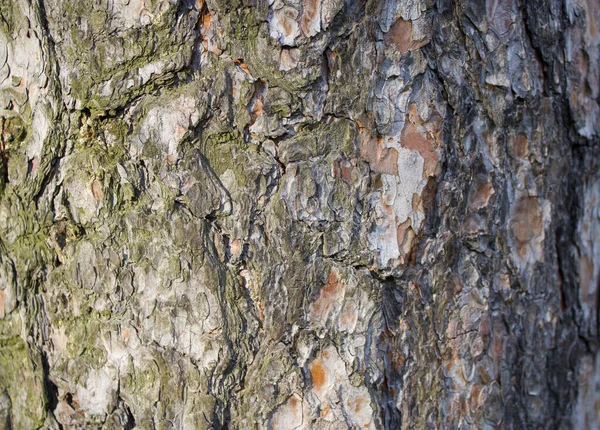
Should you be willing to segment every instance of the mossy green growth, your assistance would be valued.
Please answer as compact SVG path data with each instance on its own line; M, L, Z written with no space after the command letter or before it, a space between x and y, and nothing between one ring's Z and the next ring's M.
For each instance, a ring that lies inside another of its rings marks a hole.
M21 18L22 20L22 16L18 10L18 3L13 0L0 0L0 30L3 34L7 36L11 36L14 32L18 31L19 26L16 23L16 19ZM14 9L17 9L16 14Z
M327 157L333 154L337 155L342 154L349 158L354 153L354 144L357 133L354 122L344 119L336 119L326 123L310 124L301 130L294 136L281 142L279 146L281 155L285 162L295 162L309 159L316 156Z
M114 137L119 144L124 144L128 135L129 131L129 127L123 120L119 119L112 119L106 121L103 125L105 132L109 134Z
M3 389L4 393L10 400L11 408L7 411L10 416L0 418L12 423L12 428L35 429L41 427L46 417L46 400L41 362L33 363L32 358L36 353L30 350L27 344L19 336L0 340L0 385Z
M39 271L40 267L45 267L47 262L52 260L54 253L48 245L49 239L48 231L45 229L37 233L29 234L20 237L11 245L11 253L14 258L20 284L25 288L35 285L31 278L35 272Z
M68 340L66 349L70 358L76 359L83 365L83 369L90 367L95 369L99 369L106 363L107 355L105 348L95 345L99 340L99 335L102 331L101 326L103 323L92 313L87 313L61 322Z
M247 40L256 38L258 34L258 23L255 8L247 8L236 8L224 17L225 27L227 34L230 34L235 40Z
M21 117L14 115L6 117L0 115L0 134L1 132L0 140L3 149L7 149L12 146L17 145L25 139L27 135L27 127Z
M300 90L307 89L322 76L322 71L320 67L316 67L305 70L301 73L284 73L279 70L279 56L273 57L265 57L265 52L279 52L280 48L275 40L270 37L266 28L259 27L255 27L258 31L254 37L236 40L236 43L228 45L228 51L233 58L242 58L249 68L255 78L259 78L268 83L272 87L279 87L292 94L297 94ZM267 45L269 48L265 50L263 45Z
M206 137L202 146L204 155L217 176L222 175L225 171L230 170L243 169L243 166L239 166L235 159L236 150L246 148L240 133L234 130L234 131L217 132Z
M334 121L329 125L324 127L318 138L319 147L318 150L319 155L325 156L334 151L343 154L348 157L351 156L354 150L354 144L357 132L354 122L344 119Z
M0 320L0 344L5 346L12 343L17 340L21 332L22 322L21 317L19 313L14 312L9 315L5 315L5 317Z
M22 183L27 173L28 163L21 147L21 143L26 139L29 133L29 125L23 118L12 111L0 111L0 196L4 194L8 182Z
M169 10L147 27L141 28L120 28L115 34L107 35L107 29L114 25L113 18L102 5L90 5L84 2L65 2L61 7L64 22L85 22L86 30L82 31L82 25L69 26L55 31L62 32L67 43L61 44L58 50L63 50L69 67L69 84L74 98L80 102L83 107L105 109L119 108L137 96L151 92L158 86L163 86L175 79L175 74L191 62L195 21L189 16L176 16L177 6L172 5ZM144 67L154 62L157 66L157 73L152 73ZM122 46L122 40L134 40L138 43L129 44L125 51ZM107 93L107 86L118 85Z

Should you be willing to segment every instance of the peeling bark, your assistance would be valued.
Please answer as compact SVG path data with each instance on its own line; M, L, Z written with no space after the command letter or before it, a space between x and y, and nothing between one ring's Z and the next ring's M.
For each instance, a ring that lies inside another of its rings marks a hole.
M600 426L599 291L600 275L600 10L596 1L296 0L101 0L0 0L0 428L218 428L327 429L350 428L596 428Z

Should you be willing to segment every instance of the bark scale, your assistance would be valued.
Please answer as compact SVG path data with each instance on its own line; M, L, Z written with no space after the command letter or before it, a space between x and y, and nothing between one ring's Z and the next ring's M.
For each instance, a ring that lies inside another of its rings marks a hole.
M599 428L600 368L598 322L600 274L600 8L596 0L360 0L100 0L0 0L0 426L7 428L261 428L284 429L393 428Z

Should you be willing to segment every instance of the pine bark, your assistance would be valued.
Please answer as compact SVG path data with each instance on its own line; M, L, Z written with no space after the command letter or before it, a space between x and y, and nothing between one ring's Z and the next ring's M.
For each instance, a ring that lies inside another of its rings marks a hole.
M0 428L206 429L487 428L600 428L599 286L600 281L600 7L597 0L101 0L0 0Z

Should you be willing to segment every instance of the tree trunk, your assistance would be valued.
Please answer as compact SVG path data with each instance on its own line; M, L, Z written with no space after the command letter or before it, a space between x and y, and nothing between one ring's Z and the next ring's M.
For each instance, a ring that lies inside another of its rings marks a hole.
M249 0L0 0L0 428L278 429L413 428L600 428L599 286L600 273L600 5L595 0Z

